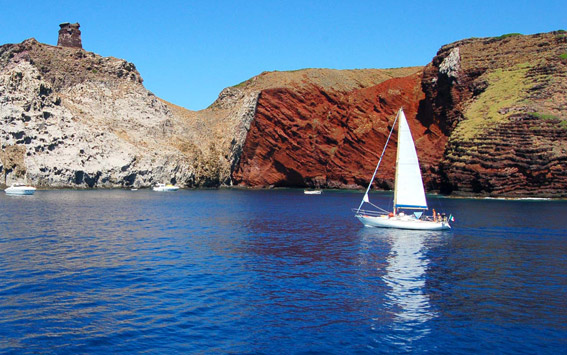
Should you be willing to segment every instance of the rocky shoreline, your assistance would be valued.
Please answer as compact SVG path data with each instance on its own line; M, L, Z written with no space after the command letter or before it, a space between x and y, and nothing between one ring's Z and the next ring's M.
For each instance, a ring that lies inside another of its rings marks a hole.
M547 195L532 197L528 197L521 195L503 195L495 196L487 194L480 194L459 192L447 195L436 191L428 191L427 195L439 198L456 199L465 199L482 200L486 199L493 200L535 201L563 201L567 200L567 196ZM187 187L181 188L177 191L196 191L219 190L254 191L296 191L302 194L305 188L301 187L262 187L232 186L220 185L216 187ZM131 187L85 187L81 188L75 187L40 187L35 190L39 192L46 191L106 191L110 190L119 191L131 191L134 193L138 191L153 191L151 186L136 188L133 192ZM323 193L347 193L363 195L366 189L362 188L356 189L331 188L329 189L322 189ZM370 190L371 194L375 192L382 193L393 193L393 190ZM0 190L6 189L9 185L0 184Z

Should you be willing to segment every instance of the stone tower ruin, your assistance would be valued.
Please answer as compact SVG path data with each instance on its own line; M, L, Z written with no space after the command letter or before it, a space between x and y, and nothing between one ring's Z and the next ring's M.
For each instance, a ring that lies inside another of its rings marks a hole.
M79 29L80 26L79 23L70 24L69 22L60 24L60 28L59 33L57 46L63 47L82 48L81 36L81 32Z

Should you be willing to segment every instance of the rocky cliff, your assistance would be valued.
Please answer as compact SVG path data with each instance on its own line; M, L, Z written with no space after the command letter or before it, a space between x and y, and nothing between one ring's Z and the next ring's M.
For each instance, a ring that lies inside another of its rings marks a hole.
M221 153L223 139L215 140L218 131L199 120L196 113L177 107L158 98L143 87L141 77L133 64L120 59L101 56L75 48L48 46L31 39L15 45L10 44L0 47L0 137L1 141L0 164L1 182L7 184L23 180L40 187L113 187L148 186L156 182L172 182L184 186L203 186L216 185L229 179L229 169L222 170L225 153Z
M494 38L468 39L444 46L425 68L395 72L363 87L324 85L303 72L304 79L260 91L255 117L243 147L242 157L233 172L234 182L246 186L274 186L361 187L366 183L385 141L389 125L398 107L404 106L414 135L427 190L448 193L499 196L567 196L567 119L566 112L567 40L564 31L525 36L513 34ZM387 151L376 185L386 188L392 187L395 151ZM331 73L325 73L325 82L348 82L341 71L334 80Z
M148 186L156 182L173 182L185 187L231 185L258 187L279 186L349 188L364 187L371 176L398 108L404 106L416 144L427 190L452 193L504 196L567 196L567 124L566 107L567 39L563 31L529 36L510 35L497 38L467 39L443 47L426 67L352 70L308 69L289 72L266 72L235 86L224 89L209 109L193 112L157 98L142 85L142 78L132 63L110 57L105 58L78 48L56 47L38 43L33 39L0 47L0 183L26 180L36 186L65 187L113 187ZM389 149L375 183L380 189L393 187L395 149Z
M305 70L297 72L297 78L277 87L264 89L259 95L255 117L250 128L239 163L233 173L234 182L246 186L297 186L347 188L357 188L367 184L387 138L398 108L403 106L408 117L420 152L420 156L424 169L434 168L440 159L442 151L434 147L444 146L446 138L436 125L425 125L415 119L419 103L423 96L421 89L421 68L405 68L392 70L375 70L372 74L375 78L370 82L362 82L370 77L370 71ZM395 148L386 152L383 168L377 178L376 183L388 188L392 186L393 168L395 157Z
M291 72L267 72L221 92L218 99L207 109L193 112L161 100L143 87L141 77L133 64L120 59L100 56L79 48L45 45L31 39L18 44L0 46L0 102L1 136L0 169L5 184L23 180L40 187L146 187L161 181L172 182L184 187L231 185L261 187L280 186L358 187L367 180L388 132L388 124L399 106L404 105L410 118L414 118L422 93L419 85L421 68L349 70L308 69ZM429 148L438 138L439 130L434 127L419 141L425 166L435 166L440 157L439 150ZM423 137L427 128L415 121L417 138ZM379 183L389 186L391 178L378 178ZM394 158L393 151L386 156L390 163Z
M446 193L483 194L497 196L567 196L567 37L564 31L526 36L514 34L493 38L468 39L442 47L431 63L424 69L422 87L426 97L419 113L420 118L432 118L450 138L439 166L439 189Z

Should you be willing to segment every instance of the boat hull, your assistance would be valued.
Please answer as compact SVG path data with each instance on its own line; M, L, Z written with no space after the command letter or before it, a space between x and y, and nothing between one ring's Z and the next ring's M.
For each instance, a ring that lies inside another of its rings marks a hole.
M179 190L179 187L177 186L171 185L173 184L158 183L157 185L153 187L153 191L162 192L171 192Z
M364 226L371 227L403 229L416 230L447 230L451 228L448 222L440 222L418 219L409 216L399 217L400 216L391 217L387 216L389 215L377 216L357 215L356 217Z
M35 193L36 189L33 187L10 187L6 189L5 188L5 193L9 195L32 195Z
M179 187L155 187L154 186L153 191L162 192L171 192L179 190Z

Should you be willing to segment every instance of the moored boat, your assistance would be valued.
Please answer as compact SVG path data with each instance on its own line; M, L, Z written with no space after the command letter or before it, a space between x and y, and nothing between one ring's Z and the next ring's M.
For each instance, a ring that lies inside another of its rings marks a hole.
M33 195L37 189L34 187L19 183L15 183L6 189L5 188L5 193L9 195Z
M179 187L169 184L159 183L157 185L153 187L153 191L164 192L171 192L179 190Z

